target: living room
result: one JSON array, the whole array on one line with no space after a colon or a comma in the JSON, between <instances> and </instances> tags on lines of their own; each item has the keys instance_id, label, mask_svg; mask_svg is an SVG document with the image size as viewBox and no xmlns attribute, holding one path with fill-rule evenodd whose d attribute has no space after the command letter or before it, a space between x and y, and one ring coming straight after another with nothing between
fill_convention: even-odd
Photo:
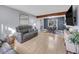
<instances>
[{"instance_id":1,"label":"living room","mask_svg":"<svg viewBox=\"0 0 79 59\"><path fill-rule=\"evenodd\" d=\"M67 49L65 41L64 39L66 39L68 34L70 34L69 30L70 31L78 31L79 29L78 30L79 24L79 20L78 20L79 18L78 13L79 15L79 10L78 12L79 7L76 5L74 6L73 4L73 13L74 19L78 19L75 21L78 23L74 24L71 23L73 23L72 21L68 22L69 18L68 20L65 20L69 17L66 16L68 11L69 10L71 6L69 5L48 5L50 6L46 5L47 6L43 5L1 5L0 8L0 15L1 13L0 20L1 18L0 23L0 33L1 31L0 36L0 53L5 54L25 54L32 53L32 54L36 53L40 54L38 53L44 53L42 54L46 53L59 54L74 53L78 53L78 47L77 50L74 48L69 46L72 46L72 44L67 45L67 46L71 48L68 48L68 52L66 49ZM70 12L72 13L71 10ZM72 18L72 15L71 16Z\"/></svg>"}]
</instances>

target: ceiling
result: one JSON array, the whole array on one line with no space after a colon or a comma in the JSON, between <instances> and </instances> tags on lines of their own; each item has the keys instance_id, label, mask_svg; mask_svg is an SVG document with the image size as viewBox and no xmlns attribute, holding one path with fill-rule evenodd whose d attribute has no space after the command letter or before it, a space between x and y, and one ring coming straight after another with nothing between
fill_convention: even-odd
<instances>
[{"instance_id":1,"label":"ceiling","mask_svg":"<svg viewBox=\"0 0 79 59\"><path fill-rule=\"evenodd\" d=\"M15 9L18 10L31 14L35 16L43 15L47 14L60 12L67 11L68 10L70 6L68 5L7 5L7 6Z\"/></svg>"}]
</instances>

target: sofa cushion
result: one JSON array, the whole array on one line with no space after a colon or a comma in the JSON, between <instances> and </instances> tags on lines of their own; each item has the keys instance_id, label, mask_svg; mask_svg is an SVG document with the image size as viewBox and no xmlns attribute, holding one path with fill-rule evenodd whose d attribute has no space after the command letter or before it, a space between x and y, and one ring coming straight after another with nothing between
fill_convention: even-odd
<instances>
[{"instance_id":1,"label":"sofa cushion","mask_svg":"<svg viewBox=\"0 0 79 59\"><path fill-rule=\"evenodd\" d=\"M11 47L8 43L3 43L1 48L0 46L0 52L4 53L11 49Z\"/></svg>"},{"instance_id":2,"label":"sofa cushion","mask_svg":"<svg viewBox=\"0 0 79 59\"><path fill-rule=\"evenodd\" d=\"M3 54L16 54L16 52L15 51L11 49L11 50L8 51Z\"/></svg>"},{"instance_id":3,"label":"sofa cushion","mask_svg":"<svg viewBox=\"0 0 79 59\"><path fill-rule=\"evenodd\" d=\"M16 28L17 32L22 32L20 33L24 32L22 33L27 32L28 32L29 29L32 29L32 26L28 25L22 25L17 27Z\"/></svg>"}]
</instances>

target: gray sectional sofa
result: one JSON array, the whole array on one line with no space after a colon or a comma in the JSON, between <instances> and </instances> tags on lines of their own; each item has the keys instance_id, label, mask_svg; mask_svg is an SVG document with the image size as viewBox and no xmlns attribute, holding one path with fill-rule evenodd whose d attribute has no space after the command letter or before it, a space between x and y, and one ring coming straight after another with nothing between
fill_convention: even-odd
<instances>
[{"instance_id":1,"label":"gray sectional sofa","mask_svg":"<svg viewBox=\"0 0 79 59\"><path fill-rule=\"evenodd\" d=\"M38 35L38 30L37 29L32 27L33 26L27 25L22 25L17 27L16 28L17 33L16 37L17 41L20 41L18 42L22 43L29 40Z\"/></svg>"}]
</instances>

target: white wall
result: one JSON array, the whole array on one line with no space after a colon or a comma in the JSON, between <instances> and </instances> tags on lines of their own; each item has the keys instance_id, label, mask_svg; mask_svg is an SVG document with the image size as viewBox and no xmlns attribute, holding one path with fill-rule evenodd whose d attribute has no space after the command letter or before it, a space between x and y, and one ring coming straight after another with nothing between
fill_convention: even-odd
<instances>
[{"instance_id":1,"label":"white wall","mask_svg":"<svg viewBox=\"0 0 79 59\"><path fill-rule=\"evenodd\" d=\"M77 6L77 26L79 32L79 6Z\"/></svg>"},{"instance_id":2,"label":"white wall","mask_svg":"<svg viewBox=\"0 0 79 59\"><path fill-rule=\"evenodd\" d=\"M0 6L0 34L3 36L2 34L4 34L10 32L11 32L11 30L15 31L15 27L19 25L19 13L18 12L14 10L4 6ZM8 32L7 31L8 29Z\"/></svg>"},{"instance_id":3,"label":"white wall","mask_svg":"<svg viewBox=\"0 0 79 59\"><path fill-rule=\"evenodd\" d=\"M35 22L36 24L36 17L29 15L29 25L32 25L32 27Z\"/></svg>"},{"instance_id":4,"label":"white wall","mask_svg":"<svg viewBox=\"0 0 79 59\"><path fill-rule=\"evenodd\" d=\"M17 27L19 23L19 13L14 10L11 9L4 6L0 6L0 24L2 24L13 27L13 29L16 25Z\"/></svg>"},{"instance_id":5,"label":"white wall","mask_svg":"<svg viewBox=\"0 0 79 59\"><path fill-rule=\"evenodd\" d=\"M41 24L41 23L39 19L37 19L37 24L38 32L42 31L40 30Z\"/></svg>"},{"instance_id":6,"label":"white wall","mask_svg":"<svg viewBox=\"0 0 79 59\"><path fill-rule=\"evenodd\" d=\"M30 15L29 16L29 25L35 26L34 25L35 23L35 25L39 32L40 30L40 20L34 16Z\"/></svg>"}]
</instances>

